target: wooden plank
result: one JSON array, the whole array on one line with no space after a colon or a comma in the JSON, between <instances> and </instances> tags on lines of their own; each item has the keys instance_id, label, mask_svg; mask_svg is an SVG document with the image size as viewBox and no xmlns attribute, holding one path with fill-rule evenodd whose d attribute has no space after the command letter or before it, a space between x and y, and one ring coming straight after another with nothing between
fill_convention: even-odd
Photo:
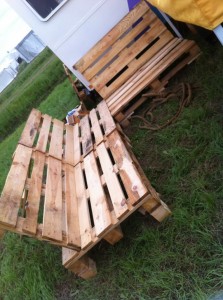
<instances>
[{"instance_id":1,"label":"wooden plank","mask_svg":"<svg viewBox=\"0 0 223 300\"><path fill-rule=\"evenodd\" d=\"M166 30L162 23L157 19L149 30L146 32L130 46L125 48L120 52L118 57L108 65L106 69L101 73L92 78L90 81L93 87L100 93L100 90L110 81L125 67L140 53L162 33ZM138 70L137 64L138 66L138 61L136 58L134 66L135 65L134 71ZM119 76L122 77L126 70Z\"/></svg>"},{"instance_id":2,"label":"wooden plank","mask_svg":"<svg viewBox=\"0 0 223 300\"><path fill-rule=\"evenodd\" d=\"M96 145L100 144L103 140L103 135L99 122L95 108L94 110L93 108L90 112L89 116L91 121L92 126L92 130L94 134L95 140Z\"/></svg>"},{"instance_id":3,"label":"wooden plank","mask_svg":"<svg viewBox=\"0 0 223 300\"><path fill-rule=\"evenodd\" d=\"M129 81L129 86L127 92L122 95L124 96L119 98L119 102L115 102L115 106L110 106L111 114L114 115L123 107L123 103L128 99L132 99L144 88L152 81L156 78L168 67L177 59L189 49L192 47L193 41L189 41L183 40L182 42L168 50L166 54L162 59L156 58L156 61L153 62L153 68L148 67L147 72L143 71L145 75L137 78L134 78L130 83ZM134 81L135 85L132 85Z\"/></svg>"},{"instance_id":4,"label":"wooden plank","mask_svg":"<svg viewBox=\"0 0 223 300\"><path fill-rule=\"evenodd\" d=\"M54 119L53 122L53 129L51 137L49 152L49 155L56 158L60 160L62 159L63 149L63 132L64 126L63 122L56 119Z\"/></svg>"},{"instance_id":5,"label":"wooden plank","mask_svg":"<svg viewBox=\"0 0 223 300\"><path fill-rule=\"evenodd\" d=\"M20 144L30 147L32 147L40 124L41 118L41 112L33 108L29 116L24 129L22 133L21 137L19 141Z\"/></svg>"},{"instance_id":6,"label":"wooden plank","mask_svg":"<svg viewBox=\"0 0 223 300\"><path fill-rule=\"evenodd\" d=\"M89 118L90 117L86 116L81 119L80 124L81 131L82 143L83 156L87 155L89 152L93 150L93 145L91 133L91 130L89 122Z\"/></svg>"},{"instance_id":7,"label":"wooden plank","mask_svg":"<svg viewBox=\"0 0 223 300\"><path fill-rule=\"evenodd\" d=\"M4 186L0 200L0 223L6 224L6 225L15 227L16 225L19 210L22 196L24 190L25 182L28 171L30 161L32 153L32 149L18 144L13 161Z\"/></svg>"},{"instance_id":8,"label":"wooden plank","mask_svg":"<svg viewBox=\"0 0 223 300\"><path fill-rule=\"evenodd\" d=\"M100 177L97 166L93 151L84 158L84 163L85 171L88 187L90 198L92 210L95 226L95 231L97 236L99 236L104 232L112 225L111 218L107 202L106 203L106 198L101 182Z\"/></svg>"},{"instance_id":9,"label":"wooden plank","mask_svg":"<svg viewBox=\"0 0 223 300\"><path fill-rule=\"evenodd\" d=\"M42 237L42 224L38 224L37 232L35 236L23 231L23 225L25 220L26 219L22 217L18 217L16 227L11 227L4 224L1 224L1 229L12 232L17 234L34 238L40 241L48 242L53 245L56 245L62 247L66 247L73 250L77 251L81 251L79 247L69 246L67 244L67 238L65 234L63 234L63 239L62 241L58 241L46 239Z\"/></svg>"},{"instance_id":10,"label":"wooden plank","mask_svg":"<svg viewBox=\"0 0 223 300\"><path fill-rule=\"evenodd\" d=\"M91 249L105 236L111 231L118 225L119 225L126 219L143 204L153 197L149 194L146 197L142 198L140 202L134 206L132 206L127 214L123 216L123 218L119 220L117 218L116 221L118 222L113 222L113 225L100 237L95 236L94 241L87 249L81 250L77 256L73 257L72 258L72 253L70 257L67 257L67 262L65 262L67 268L68 266L69 268L70 262L68 261L72 261L73 264L76 261L85 254Z\"/></svg>"},{"instance_id":11,"label":"wooden plank","mask_svg":"<svg viewBox=\"0 0 223 300\"><path fill-rule=\"evenodd\" d=\"M77 164L74 168L75 175L76 189L76 195L78 204L79 224L80 228L81 244L81 248L84 249L89 246L92 242L92 235L91 237L92 228L90 219L90 215L88 205L88 200L86 196L86 191L83 174L81 164Z\"/></svg>"},{"instance_id":12,"label":"wooden plank","mask_svg":"<svg viewBox=\"0 0 223 300\"><path fill-rule=\"evenodd\" d=\"M162 82L165 83L166 83L179 71L188 64L189 64L198 57L201 53L201 52L198 46L194 43L194 47L193 45L191 49L189 49L188 56L179 63L174 67L173 67L169 73L162 78Z\"/></svg>"},{"instance_id":13,"label":"wooden plank","mask_svg":"<svg viewBox=\"0 0 223 300\"><path fill-rule=\"evenodd\" d=\"M132 28L130 25L130 27L125 35L119 39L115 41L112 47L108 48L109 51L98 60L96 62L94 65L89 67L83 74L89 81L107 65L111 62L113 58L120 54L121 51L137 38L139 34L141 34L144 30L148 30L148 26L157 18L153 12L152 11L148 11L145 15L142 16L142 20L138 23Z\"/></svg>"},{"instance_id":14,"label":"wooden plank","mask_svg":"<svg viewBox=\"0 0 223 300\"><path fill-rule=\"evenodd\" d=\"M81 161L81 148L79 132L79 125L77 124L75 125L74 126L73 132L74 148L74 165L75 165Z\"/></svg>"},{"instance_id":15,"label":"wooden plank","mask_svg":"<svg viewBox=\"0 0 223 300\"><path fill-rule=\"evenodd\" d=\"M180 40L176 38L171 40L170 37L168 39L168 31L167 34L165 32L164 35L165 39L161 38L156 44L154 48L152 47L151 47L149 52L146 52L148 53L148 57L145 53L139 60L141 60L143 56L144 57L146 58L146 61L142 60L142 64L138 70L134 73L133 74L131 78L124 82L120 88L114 91L110 88L106 91L114 93L111 96L106 99L106 102L109 108L109 110L111 110L111 106L112 104L117 102L123 95L124 98L126 94L131 87L135 86L140 78L147 74L148 70L149 70L156 65L159 60L160 62L164 56L172 49L181 42L180 41ZM166 39L170 40L166 43Z\"/></svg>"},{"instance_id":16,"label":"wooden plank","mask_svg":"<svg viewBox=\"0 0 223 300\"><path fill-rule=\"evenodd\" d=\"M34 157L34 163L30 181L29 185L30 187L28 192L27 199L26 217L23 226L23 231L27 232L31 234L35 235L37 230L37 226L39 207L42 189L42 181L44 169L45 160L45 156L43 153L39 152L35 152Z\"/></svg>"},{"instance_id":17,"label":"wooden plank","mask_svg":"<svg viewBox=\"0 0 223 300\"><path fill-rule=\"evenodd\" d=\"M153 59L155 55L159 55L159 51L162 51L162 48L172 39L172 35L167 31L164 31L162 36L166 38L161 38L145 52L142 56L137 59L131 61L128 65L128 69L115 80L112 84L107 87L108 86L105 86L98 91L99 93L103 98L107 98L111 95L112 95L114 91L116 91L118 87L122 87L123 84L133 75L141 68L144 68L144 65L149 63Z\"/></svg>"},{"instance_id":18,"label":"wooden plank","mask_svg":"<svg viewBox=\"0 0 223 300\"><path fill-rule=\"evenodd\" d=\"M48 157L48 165L46 185L45 198L44 210L43 221L43 227L42 234L43 238L51 239L58 241L62 241L62 180L61 171L62 173L61 161L58 160L52 157Z\"/></svg>"},{"instance_id":19,"label":"wooden plank","mask_svg":"<svg viewBox=\"0 0 223 300\"><path fill-rule=\"evenodd\" d=\"M66 134L65 137L66 141L65 146L65 153L64 158L65 156L65 162L72 165L74 164L74 127L69 125L67 125L65 126L66 130ZM76 144L76 141L75 142Z\"/></svg>"},{"instance_id":20,"label":"wooden plank","mask_svg":"<svg viewBox=\"0 0 223 300\"><path fill-rule=\"evenodd\" d=\"M100 162L105 180L111 199L114 209L117 218L121 218L128 210L128 207L126 203L126 199L123 192L119 182L110 158L104 143L101 143L97 148L97 152Z\"/></svg>"},{"instance_id":21,"label":"wooden plank","mask_svg":"<svg viewBox=\"0 0 223 300\"><path fill-rule=\"evenodd\" d=\"M163 69L165 69L165 60L167 55L172 55L168 53L170 53L172 49L177 46L180 42L177 38L175 41L172 41L167 45L149 62L136 72L135 76L133 77L122 86L119 91L119 96L118 93L113 98L109 98L108 106L110 111L113 116L120 111L122 107L132 99L144 88L151 82L160 74L159 70L156 66L163 66ZM115 100L118 99L118 101Z\"/></svg>"},{"instance_id":22,"label":"wooden plank","mask_svg":"<svg viewBox=\"0 0 223 300\"><path fill-rule=\"evenodd\" d=\"M78 205L76 191L76 187L75 189L76 183L78 186L78 182L75 181L75 178L74 167L70 165L66 164L65 167L65 190L66 212L66 216L67 216L66 220L67 230L66 229L68 240L68 245L72 245L80 247L81 246L80 231L79 226ZM81 217L85 217L84 215Z\"/></svg>"},{"instance_id":23,"label":"wooden plank","mask_svg":"<svg viewBox=\"0 0 223 300\"><path fill-rule=\"evenodd\" d=\"M42 126L40 130L40 134L39 135L37 144L36 149L36 150L40 151L44 153L46 152L47 142L48 142L49 134L51 123L52 118L50 116L46 115L43 116L43 121Z\"/></svg>"},{"instance_id":24,"label":"wooden plank","mask_svg":"<svg viewBox=\"0 0 223 300\"><path fill-rule=\"evenodd\" d=\"M122 180L129 198L131 204L134 205L143 197L148 193L148 191L142 180L140 175L131 158L126 148L117 131L114 131L108 138L108 144L114 158L117 166Z\"/></svg>"},{"instance_id":25,"label":"wooden plank","mask_svg":"<svg viewBox=\"0 0 223 300\"><path fill-rule=\"evenodd\" d=\"M98 104L97 109L98 111L101 119L100 120L104 131L106 136L108 136L112 131L116 129L116 125L114 120L111 114L105 101L102 101Z\"/></svg>"},{"instance_id":26,"label":"wooden plank","mask_svg":"<svg viewBox=\"0 0 223 300\"><path fill-rule=\"evenodd\" d=\"M133 23L137 21L145 12L149 10L149 8L147 4L143 1L142 1L131 11L112 29L108 32L104 38L103 38L82 57L74 66L75 69L82 73L98 58L114 43L114 40L118 39L127 29L127 28L131 27Z\"/></svg>"}]
</instances>

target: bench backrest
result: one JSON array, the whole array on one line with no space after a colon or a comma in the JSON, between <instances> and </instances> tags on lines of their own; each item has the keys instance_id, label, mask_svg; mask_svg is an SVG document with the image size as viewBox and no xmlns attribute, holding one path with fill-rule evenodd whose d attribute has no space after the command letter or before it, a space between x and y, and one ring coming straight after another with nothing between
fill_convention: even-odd
<instances>
[{"instance_id":1,"label":"bench backrest","mask_svg":"<svg viewBox=\"0 0 223 300\"><path fill-rule=\"evenodd\" d=\"M94 88L105 100L125 82L141 67L149 60L165 45L173 38L173 35L168 31L166 27L152 11L145 1L142 1L131 11L89 51L72 67L77 70L90 82L92 88Z\"/></svg>"}]
</instances>

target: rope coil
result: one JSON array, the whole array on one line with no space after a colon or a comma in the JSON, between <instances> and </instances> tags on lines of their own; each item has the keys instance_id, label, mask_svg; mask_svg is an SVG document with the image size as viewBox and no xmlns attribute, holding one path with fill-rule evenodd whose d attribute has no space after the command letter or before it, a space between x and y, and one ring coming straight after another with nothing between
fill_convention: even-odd
<instances>
[{"instance_id":1,"label":"rope coil","mask_svg":"<svg viewBox=\"0 0 223 300\"><path fill-rule=\"evenodd\" d=\"M154 98L153 99L150 103L148 108L144 111L142 115L137 115L131 116L130 120L131 119L138 119L142 121L144 125L139 125L139 128L146 129L154 131L160 130L164 128L177 121L184 107L187 107L191 102L192 96L192 92L191 85L188 83L180 83L178 86L171 91L168 91L160 93L154 93L154 92L143 94L142 97L150 98ZM154 122L154 118L153 111L159 106L167 102L172 99L175 99L179 101L179 106L178 110L175 115L171 118L165 123L161 125L152 123ZM149 118L150 120L147 119Z\"/></svg>"}]
</instances>

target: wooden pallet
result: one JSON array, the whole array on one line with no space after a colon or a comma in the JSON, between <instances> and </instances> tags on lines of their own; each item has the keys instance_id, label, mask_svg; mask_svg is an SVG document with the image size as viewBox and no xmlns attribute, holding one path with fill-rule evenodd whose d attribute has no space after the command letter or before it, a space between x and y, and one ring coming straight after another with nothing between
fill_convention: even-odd
<instances>
[{"instance_id":1,"label":"wooden pallet","mask_svg":"<svg viewBox=\"0 0 223 300\"><path fill-rule=\"evenodd\" d=\"M162 89L168 82L178 71L198 57L200 51L197 45L192 41L175 38L167 28L151 10L145 1L142 1L126 16L74 65L74 69L78 70L90 83L93 88L105 99L112 114L117 121L121 121L126 117L125 110L128 105L132 106L132 109L128 108L128 113L131 113L137 106L130 103L143 89L148 88L158 91ZM140 100L137 104L140 105Z\"/></svg>"},{"instance_id":2,"label":"wooden pallet","mask_svg":"<svg viewBox=\"0 0 223 300\"><path fill-rule=\"evenodd\" d=\"M168 207L160 200L159 196L148 181L129 147L128 141L117 128L104 101L87 116L82 119L80 123L73 126L66 126L61 122L41 113L35 109L31 112L14 155L13 160L0 200L0 230L8 230L23 235L27 235L31 237L64 247L63 262L64 266L74 271L84 278L95 275L95 264L84 255L103 238L113 244L123 237L119 225L132 213L140 207L144 207L156 220L161 221L170 214Z\"/></svg>"}]
</instances>

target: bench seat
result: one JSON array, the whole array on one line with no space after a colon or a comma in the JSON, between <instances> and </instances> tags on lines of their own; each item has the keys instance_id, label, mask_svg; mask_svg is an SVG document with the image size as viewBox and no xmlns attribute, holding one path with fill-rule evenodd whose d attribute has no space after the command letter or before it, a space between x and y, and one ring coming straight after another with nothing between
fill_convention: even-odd
<instances>
[{"instance_id":1,"label":"bench seat","mask_svg":"<svg viewBox=\"0 0 223 300\"><path fill-rule=\"evenodd\" d=\"M104 100L75 126L66 125L62 122L33 108L28 119L14 154L12 164L0 198L0 237L5 230L27 236L63 247L63 263L65 267L77 273L84 278L95 275L96 269L94 262L86 257L87 252L103 238L111 244L113 244L122 238L121 223L141 206L157 220L161 221L170 214L170 210L161 200L158 194L147 179L132 152L128 139L114 121ZM85 266L91 265L90 269Z\"/></svg>"},{"instance_id":2,"label":"bench seat","mask_svg":"<svg viewBox=\"0 0 223 300\"><path fill-rule=\"evenodd\" d=\"M112 29L73 66L75 70L79 71L90 83L91 88L94 88L102 98L106 101L110 111L117 121L123 120L126 116L124 110L127 106L129 114L138 106L134 104L130 110L129 107L132 100L146 88L151 90L160 91L177 72L185 66L190 63L200 55L200 50L194 41L192 41L176 38L151 10L146 1L142 1ZM137 105L140 105L140 100Z\"/></svg>"}]
</instances>

